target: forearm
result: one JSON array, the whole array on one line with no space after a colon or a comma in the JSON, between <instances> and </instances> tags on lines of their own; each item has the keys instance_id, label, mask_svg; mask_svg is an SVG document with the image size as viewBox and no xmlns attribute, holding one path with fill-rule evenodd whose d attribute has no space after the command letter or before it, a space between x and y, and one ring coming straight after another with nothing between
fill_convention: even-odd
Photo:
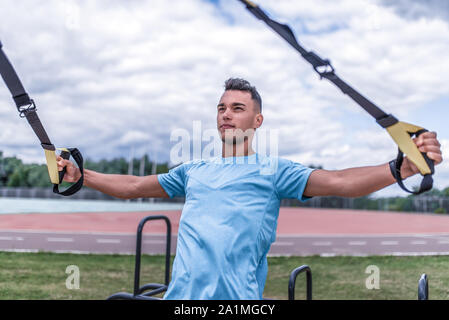
<instances>
[{"instance_id":1,"label":"forearm","mask_svg":"<svg viewBox=\"0 0 449 320\"><path fill-rule=\"evenodd\" d=\"M83 185L109 195L119 198L123 199L127 199L136 198L134 196L137 192L137 185L139 177L130 175L110 174L105 174L86 169L84 169L84 183Z\"/></svg>"},{"instance_id":2,"label":"forearm","mask_svg":"<svg viewBox=\"0 0 449 320\"><path fill-rule=\"evenodd\" d=\"M389 163L376 166L371 166L332 171L324 170L314 170L309 177L303 195L311 197L316 196L330 196L357 197L366 195L379 190L396 182L391 172ZM435 132L425 132L413 140L421 152L425 152L429 158L437 165L442 162L441 144L437 141ZM421 172L408 157L405 157L400 168L402 180Z\"/></svg>"},{"instance_id":3,"label":"forearm","mask_svg":"<svg viewBox=\"0 0 449 320\"><path fill-rule=\"evenodd\" d=\"M350 197L357 197L364 196L388 186L396 182L396 181L392 174L388 163L380 165L352 168L336 171L337 182L337 186L335 189L337 196ZM412 175L406 168L402 168L401 174L404 179Z\"/></svg>"}]
</instances>

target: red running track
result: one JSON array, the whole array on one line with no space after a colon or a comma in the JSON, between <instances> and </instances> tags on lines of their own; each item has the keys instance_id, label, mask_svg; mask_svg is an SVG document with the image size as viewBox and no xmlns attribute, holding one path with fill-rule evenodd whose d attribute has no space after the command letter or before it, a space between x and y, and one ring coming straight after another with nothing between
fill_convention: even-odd
<instances>
[{"instance_id":1,"label":"red running track","mask_svg":"<svg viewBox=\"0 0 449 320\"><path fill-rule=\"evenodd\" d=\"M281 208L277 229L278 235L331 235L346 234L351 235L404 234L424 234L449 233L449 216L443 215L388 212L353 210L297 208ZM0 215L0 230L28 230L43 231L76 232L135 233L139 222L144 216L161 214L168 216L172 223L172 233L177 233L181 211L159 211L157 212L102 212L80 213L56 213L6 214ZM165 223L161 221L153 221L145 226L144 233L165 233Z\"/></svg>"}]
</instances>

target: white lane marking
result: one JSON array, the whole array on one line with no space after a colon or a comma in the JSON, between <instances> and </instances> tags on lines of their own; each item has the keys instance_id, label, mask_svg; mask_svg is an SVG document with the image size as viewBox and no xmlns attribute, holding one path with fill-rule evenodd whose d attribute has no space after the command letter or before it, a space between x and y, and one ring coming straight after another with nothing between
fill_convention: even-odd
<instances>
[{"instance_id":1,"label":"white lane marking","mask_svg":"<svg viewBox=\"0 0 449 320\"><path fill-rule=\"evenodd\" d=\"M449 240L440 240L439 239L438 244L449 244Z\"/></svg>"},{"instance_id":2,"label":"white lane marking","mask_svg":"<svg viewBox=\"0 0 449 320\"><path fill-rule=\"evenodd\" d=\"M14 237L2 236L1 238L0 236L0 240L7 241L22 241L25 239L22 237Z\"/></svg>"},{"instance_id":3,"label":"white lane marking","mask_svg":"<svg viewBox=\"0 0 449 320\"><path fill-rule=\"evenodd\" d=\"M411 241L411 244L416 245L422 245L427 244L427 241L417 240L413 240L415 241Z\"/></svg>"},{"instance_id":4,"label":"white lane marking","mask_svg":"<svg viewBox=\"0 0 449 320\"><path fill-rule=\"evenodd\" d=\"M313 242L312 245L317 246L328 246L332 245L332 242L330 241L320 241L316 242Z\"/></svg>"},{"instance_id":5,"label":"white lane marking","mask_svg":"<svg viewBox=\"0 0 449 320\"><path fill-rule=\"evenodd\" d=\"M392 253L387 253L387 255L398 256L426 256L445 255L449 255L449 252L390 252Z\"/></svg>"},{"instance_id":6,"label":"white lane marking","mask_svg":"<svg viewBox=\"0 0 449 320\"><path fill-rule=\"evenodd\" d=\"M47 240L49 242L74 242L74 239L72 238L62 238L48 237Z\"/></svg>"},{"instance_id":7,"label":"white lane marking","mask_svg":"<svg viewBox=\"0 0 449 320\"><path fill-rule=\"evenodd\" d=\"M284 246L291 246L295 244L292 242L281 241L277 241L275 242L271 245Z\"/></svg>"},{"instance_id":8,"label":"white lane marking","mask_svg":"<svg viewBox=\"0 0 449 320\"><path fill-rule=\"evenodd\" d=\"M19 252L23 253L21 252L30 253L37 253L41 250L37 249L1 249L1 251L10 252Z\"/></svg>"},{"instance_id":9,"label":"white lane marking","mask_svg":"<svg viewBox=\"0 0 449 320\"><path fill-rule=\"evenodd\" d=\"M119 243L122 241L119 239L96 239L96 242L99 243L105 243L103 244L110 243Z\"/></svg>"},{"instance_id":10,"label":"white lane marking","mask_svg":"<svg viewBox=\"0 0 449 320\"><path fill-rule=\"evenodd\" d=\"M366 245L366 241L351 241L347 243L350 245L353 246L361 246Z\"/></svg>"},{"instance_id":11,"label":"white lane marking","mask_svg":"<svg viewBox=\"0 0 449 320\"><path fill-rule=\"evenodd\" d=\"M398 241L381 241L381 245L398 245Z\"/></svg>"},{"instance_id":12,"label":"white lane marking","mask_svg":"<svg viewBox=\"0 0 449 320\"><path fill-rule=\"evenodd\" d=\"M276 235L277 238L378 238L393 237L398 238L423 237L445 237L443 236L449 237L449 235L446 231L445 233L422 234L412 233L402 233L368 234L347 234L349 233L336 234L279 234Z\"/></svg>"},{"instance_id":13,"label":"white lane marking","mask_svg":"<svg viewBox=\"0 0 449 320\"><path fill-rule=\"evenodd\" d=\"M338 255L335 253L323 253L319 255L321 256L319 257L334 257Z\"/></svg>"}]
</instances>

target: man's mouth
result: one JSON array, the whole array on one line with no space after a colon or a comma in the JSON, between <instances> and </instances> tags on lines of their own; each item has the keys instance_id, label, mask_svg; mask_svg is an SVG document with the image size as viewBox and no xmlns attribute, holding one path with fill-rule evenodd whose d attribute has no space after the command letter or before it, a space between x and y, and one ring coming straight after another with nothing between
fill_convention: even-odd
<instances>
[{"instance_id":1,"label":"man's mouth","mask_svg":"<svg viewBox=\"0 0 449 320\"><path fill-rule=\"evenodd\" d=\"M227 124L224 124L219 127L222 129L228 129L235 128L235 126Z\"/></svg>"}]
</instances>

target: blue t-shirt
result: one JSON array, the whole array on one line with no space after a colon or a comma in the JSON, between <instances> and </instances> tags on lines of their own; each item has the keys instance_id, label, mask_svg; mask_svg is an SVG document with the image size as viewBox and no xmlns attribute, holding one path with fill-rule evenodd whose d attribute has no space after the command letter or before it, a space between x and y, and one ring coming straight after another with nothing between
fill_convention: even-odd
<instances>
[{"instance_id":1,"label":"blue t-shirt","mask_svg":"<svg viewBox=\"0 0 449 320\"><path fill-rule=\"evenodd\" d=\"M312 169L286 159L262 156L256 153L248 156L189 161L172 169L168 173L158 175L159 183L170 197L185 196L185 202L179 224L176 254L173 265L172 278L163 299L228 299L249 300L262 299L268 269L266 257L271 245L275 241L280 202L281 198L296 198L302 201L308 199L302 195Z\"/></svg>"}]
</instances>

